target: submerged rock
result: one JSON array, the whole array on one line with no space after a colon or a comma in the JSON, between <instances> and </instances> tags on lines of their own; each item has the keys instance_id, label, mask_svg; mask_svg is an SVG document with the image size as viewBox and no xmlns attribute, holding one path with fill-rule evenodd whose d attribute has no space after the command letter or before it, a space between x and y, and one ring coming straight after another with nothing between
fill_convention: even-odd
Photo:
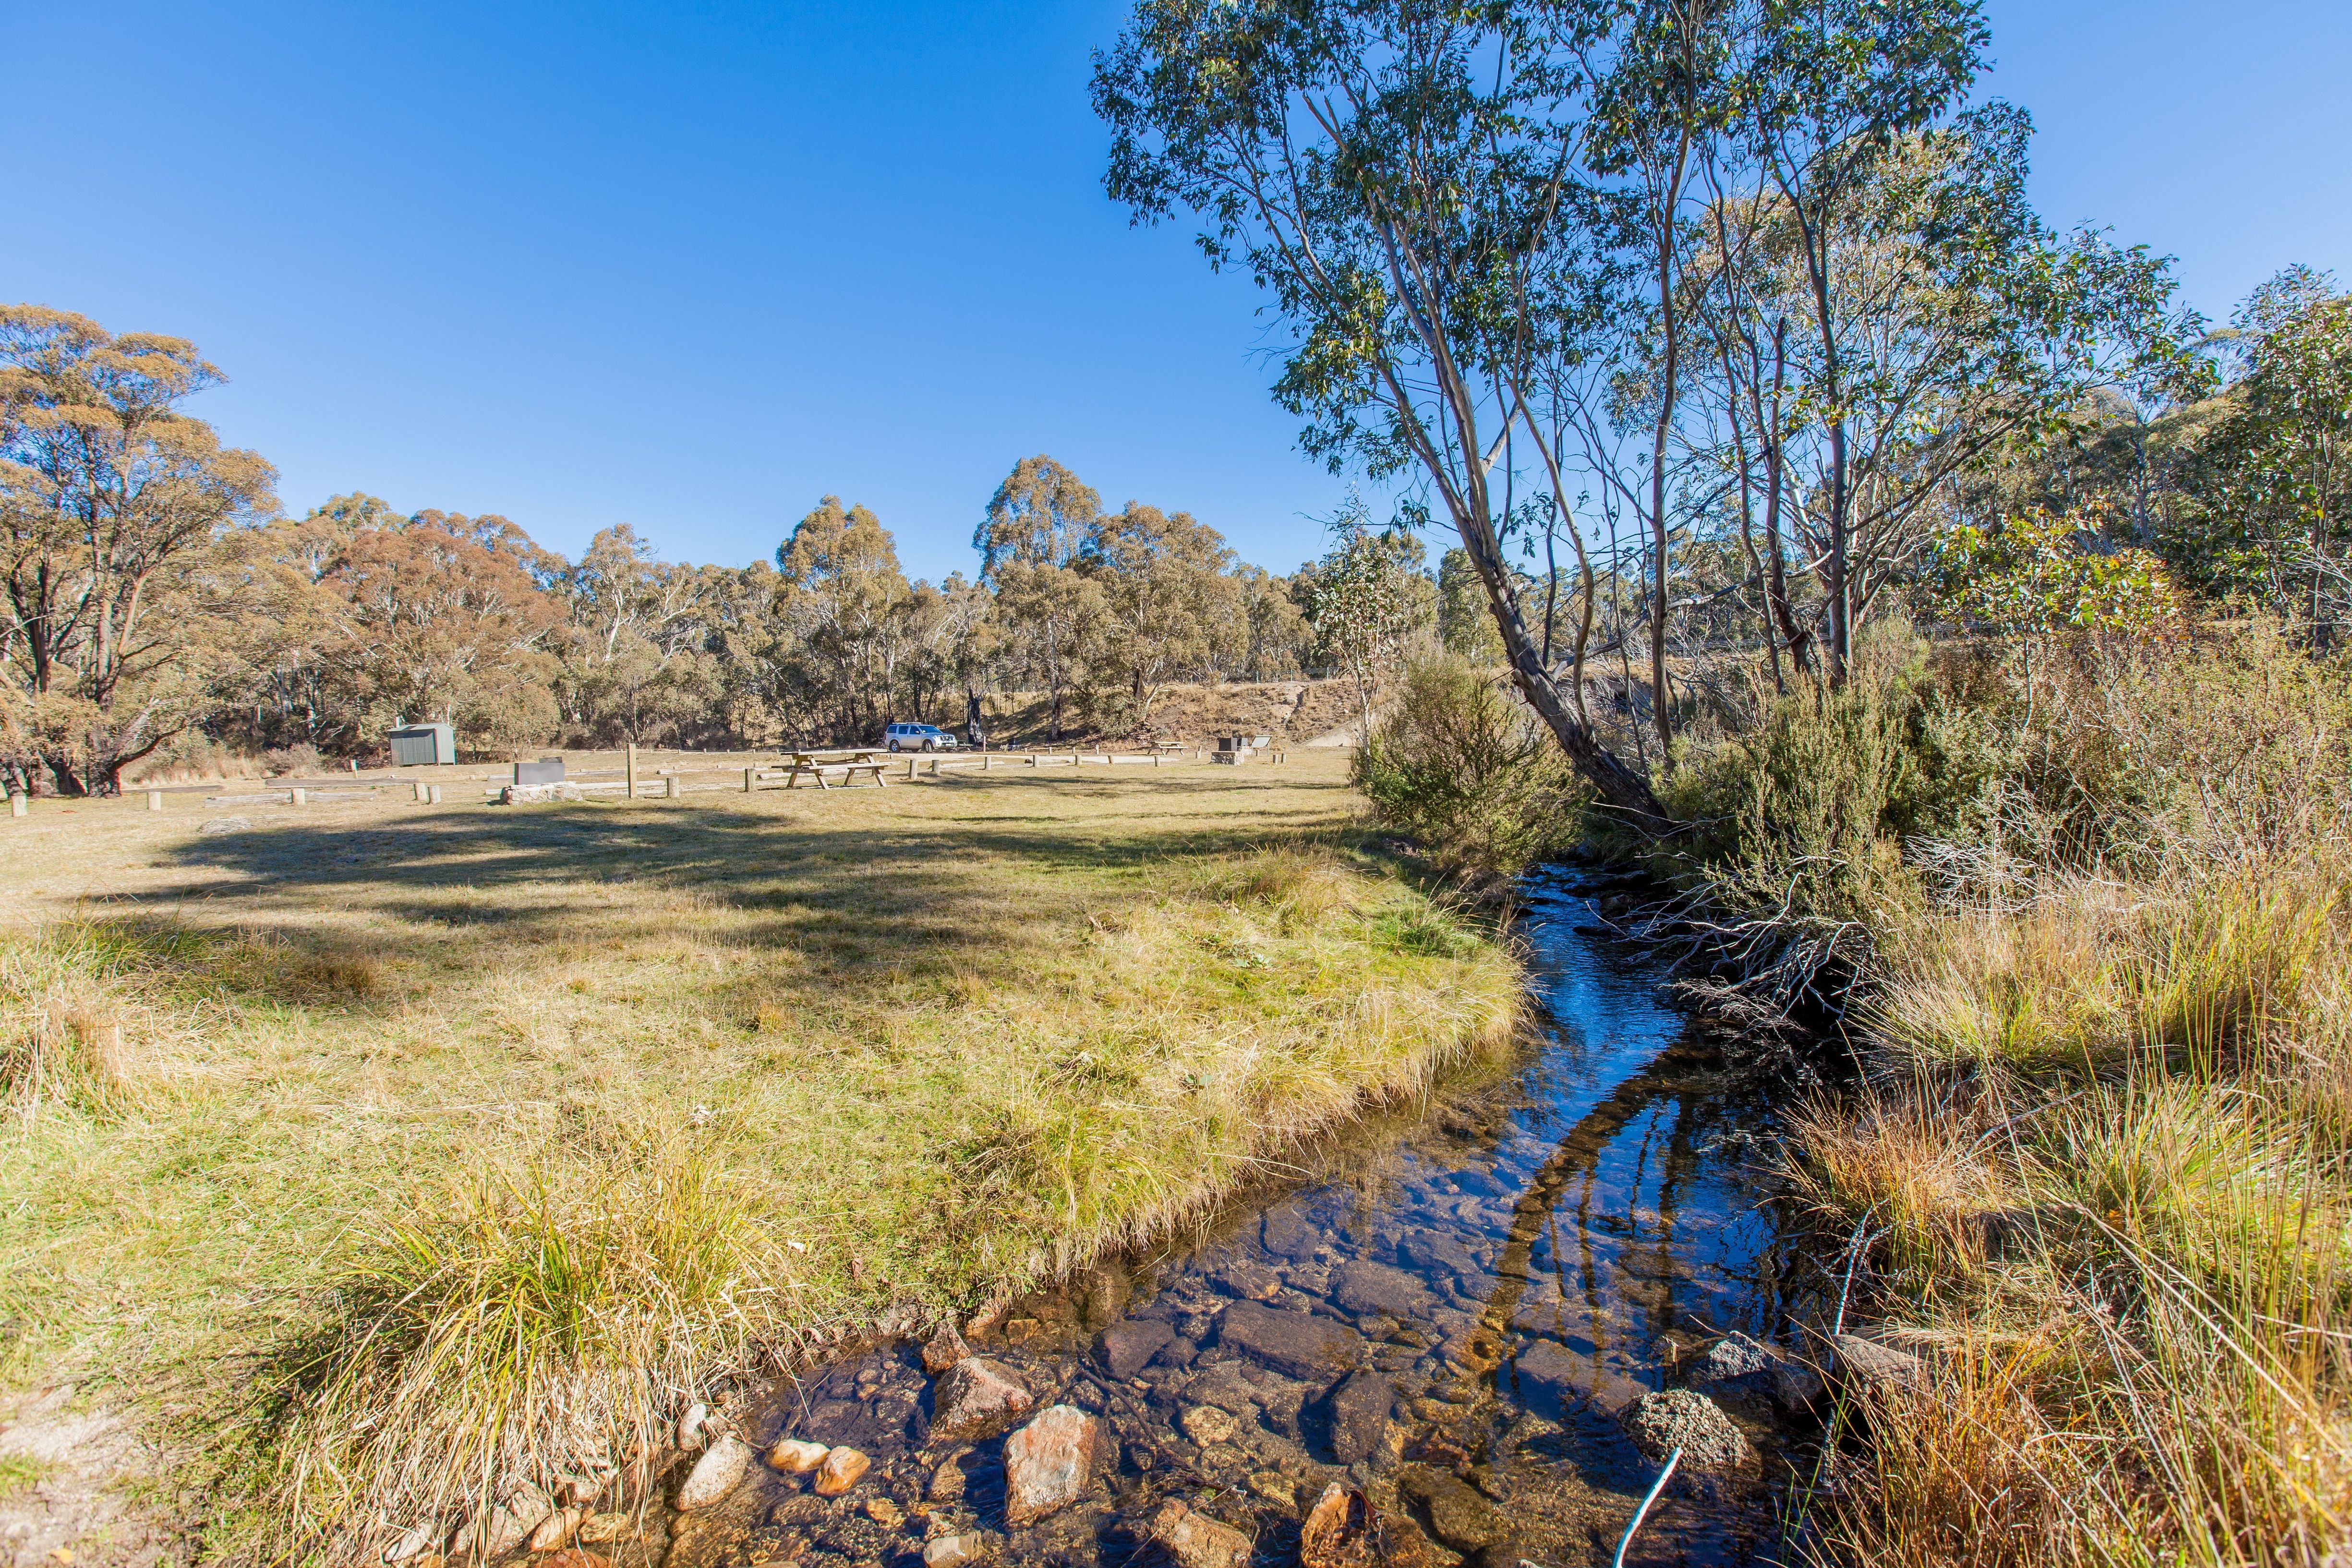
<instances>
[{"instance_id":1,"label":"submerged rock","mask_svg":"<svg viewBox=\"0 0 2352 1568\"><path fill-rule=\"evenodd\" d=\"M1408 1522L1381 1516L1363 1492L1334 1483L1327 1487L1309 1511L1301 1531L1300 1568L1426 1568L1430 1556L1419 1531Z\"/></svg>"},{"instance_id":2,"label":"submerged rock","mask_svg":"<svg viewBox=\"0 0 2352 1568\"><path fill-rule=\"evenodd\" d=\"M1362 1336L1330 1321L1303 1312L1281 1310L1255 1303L1236 1301L1226 1308L1218 1320L1218 1343L1242 1352L1276 1371L1305 1379L1319 1380L1352 1367L1363 1352Z\"/></svg>"},{"instance_id":3,"label":"submerged rock","mask_svg":"<svg viewBox=\"0 0 2352 1568\"><path fill-rule=\"evenodd\" d=\"M1515 1363L1519 1377L1546 1390L1564 1406L1584 1404L1612 1416L1621 1413L1648 1392L1644 1386L1555 1342L1542 1340L1529 1342L1518 1351Z\"/></svg>"},{"instance_id":4,"label":"submerged rock","mask_svg":"<svg viewBox=\"0 0 2352 1568\"><path fill-rule=\"evenodd\" d=\"M1381 1447L1395 1402L1394 1388L1384 1375L1369 1369L1360 1369L1342 1381L1331 1394L1328 1404L1330 1447L1339 1465L1350 1465L1370 1458Z\"/></svg>"},{"instance_id":5,"label":"submerged rock","mask_svg":"<svg viewBox=\"0 0 2352 1568\"><path fill-rule=\"evenodd\" d=\"M1403 1270L1360 1259L1345 1263L1332 1272L1333 1295L1339 1304L1353 1312L1387 1312L1402 1320L1412 1320L1425 1311L1433 1301L1421 1279Z\"/></svg>"},{"instance_id":6,"label":"submerged rock","mask_svg":"<svg viewBox=\"0 0 2352 1568\"><path fill-rule=\"evenodd\" d=\"M934 1437L950 1442L964 1442L993 1434L1030 1412L1034 1399L1016 1373L988 1357L974 1355L955 1363L936 1384L930 1432Z\"/></svg>"},{"instance_id":7,"label":"submerged rock","mask_svg":"<svg viewBox=\"0 0 2352 1568\"><path fill-rule=\"evenodd\" d=\"M1177 1336L1171 1324L1153 1320L1133 1320L1110 1326L1098 1336L1096 1348L1097 1358L1113 1377L1123 1382L1133 1377Z\"/></svg>"},{"instance_id":8,"label":"submerged rock","mask_svg":"<svg viewBox=\"0 0 2352 1568\"><path fill-rule=\"evenodd\" d=\"M1454 1476L1421 1465L1410 1465L1397 1474L1399 1492L1424 1508L1432 1532L1445 1545L1465 1552L1477 1552L1502 1540L1507 1532L1504 1518L1489 1500Z\"/></svg>"},{"instance_id":9,"label":"submerged rock","mask_svg":"<svg viewBox=\"0 0 2352 1568\"><path fill-rule=\"evenodd\" d=\"M922 1548L921 1559L926 1568L960 1568L983 1560L994 1554L1001 1542L992 1531L971 1531L937 1537Z\"/></svg>"},{"instance_id":10,"label":"submerged rock","mask_svg":"<svg viewBox=\"0 0 2352 1568\"><path fill-rule=\"evenodd\" d=\"M1185 1408L1177 1423L1186 1437L1198 1446L1205 1447L1230 1441L1239 1429L1234 1415L1213 1405L1199 1405Z\"/></svg>"},{"instance_id":11,"label":"submerged rock","mask_svg":"<svg viewBox=\"0 0 2352 1568\"><path fill-rule=\"evenodd\" d=\"M717 1438L696 1464L678 1490L676 1506L680 1512L690 1512L713 1505L729 1496L741 1481L754 1455L749 1445L729 1434Z\"/></svg>"},{"instance_id":12,"label":"submerged rock","mask_svg":"<svg viewBox=\"0 0 2352 1568\"><path fill-rule=\"evenodd\" d=\"M1619 1421L1637 1447L1654 1462L1662 1462L1677 1448L1683 1452L1683 1468L1705 1471L1734 1468L1745 1462L1752 1452L1744 1436L1713 1400L1688 1389L1673 1389L1643 1394L1622 1414Z\"/></svg>"},{"instance_id":13,"label":"submerged rock","mask_svg":"<svg viewBox=\"0 0 2352 1568\"><path fill-rule=\"evenodd\" d=\"M1160 1544L1180 1568L1245 1568L1255 1549L1251 1539L1240 1531L1189 1509L1183 1501L1169 1500L1152 1517L1148 1527L1150 1539Z\"/></svg>"},{"instance_id":14,"label":"submerged rock","mask_svg":"<svg viewBox=\"0 0 2352 1568\"><path fill-rule=\"evenodd\" d=\"M1056 1404L1007 1437L1004 1447L1006 1521L1015 1525L1026 1524L1066 1506L1083 1493L1091 1480L1105 1430L1099 1419L1072 1405Z\"/></svg>"}]
</instances>

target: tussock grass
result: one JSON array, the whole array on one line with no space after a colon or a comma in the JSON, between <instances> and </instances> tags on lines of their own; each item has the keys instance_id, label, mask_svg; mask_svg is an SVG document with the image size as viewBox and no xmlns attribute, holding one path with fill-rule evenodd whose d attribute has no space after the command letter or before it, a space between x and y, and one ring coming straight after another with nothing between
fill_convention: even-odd
<instances>
[{"instance_id":1,"label":"tussock grass","mask_svg":"<svg viewBox=\"0 0 2352 1568\"><path fill-rule=\"evenodd\" d=\"M207 1551L360 1558L422 1519L452 1522L512 1486L620 1468L690 1400L764 1359L831 1344L877 1321L960 1312L1180 1222L1372 1101L1412 1095L1450 1062L1508 1039L1521 1004L1517 967L1497 944L1354 844L1341 755L1249 773L1200 767L1029 777L968 774L931 787L496 810L264 811L252 833L197 837L193 818L124 811L26 841L0 944L10 1113L0 1170L0 1315L25 1322L27 1369L172 1403L219 1498ZM121 1019L122 1061L102 1068L113 1036L71 1019Z\"/></svg>"}]
</instances>

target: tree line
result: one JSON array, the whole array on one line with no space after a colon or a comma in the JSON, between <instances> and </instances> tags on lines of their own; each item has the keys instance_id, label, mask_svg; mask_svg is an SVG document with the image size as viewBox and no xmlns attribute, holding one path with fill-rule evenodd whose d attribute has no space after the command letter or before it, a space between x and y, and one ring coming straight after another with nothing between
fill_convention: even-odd
<instances>
[{"instance_id":1,"label":"tree line","mask_svg":"<svg viewBox=\"0 0 2352 1568\"><path fill-rule=\"evenodd\" d=\"M109 331L84 317L43 307L0 308L0 555L9 613L0 626L0 765L13 789L114 793L126 767L199 743L302 756L367 757L398 723L452 721L467 747L872 742L891 720L970 722L988 693L1040 692L1048 739L1078 725L1111 733L1149 731L1159 698L1176 681L1289 679L1335 664L1341 635L1312 564L1285 577L1240 562L1219 532L1191 515L1134 501L1113 512L1071 469L1045 455L1020 461L988 501L973 539L978 569L935 583L908 579L890 532L870 509L827 496L797 521L769 559L742 568L666 563L631 526L608 527L570 561L503 516L401 510L369 494L341 495L296 518L280 513L271 466L257 453L229 448L184 405L221 374L179 338Z\"/></svg>"},{"instance_id":2,"label":"tree line","mask_svg":"<svg viewBox=\"0 0 2352 1568\"><path fill-rule=\"evenodd\" d=\"M2168 260L2092 228L2055 231L2027 201L2029 116L1980 92L1990 37L1975 0L1514 0L1476 7L1361 0L1140 0L1118 44L1096 58L1095 103L1115 135L1106 187L1142 222L1189 221L1212 265L1247 269L1287 332L1275 395L1302 420L1306 451L1405 489L1409 523L1440 525L1461 541L1440 582L1450 637L1498 660L1605 805L1637 830L1675 831L1652 784L1676 769L1684 724L1707 721L1710 653L1738 652L1780 689L1847 680L1861 625L1905 608L1997 627L2147 618L2184 590L2279 616L2324 647L2347 617L2352 306L2325 274L2290 268L2221 327L2182 305ZM1997 592L1937 592L1991 574Z\"/></svg>"}]
</instances>

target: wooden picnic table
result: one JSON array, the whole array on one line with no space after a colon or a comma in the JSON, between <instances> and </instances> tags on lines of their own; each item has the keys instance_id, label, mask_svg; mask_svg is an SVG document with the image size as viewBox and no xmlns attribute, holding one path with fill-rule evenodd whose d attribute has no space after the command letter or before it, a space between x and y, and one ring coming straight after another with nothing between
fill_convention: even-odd
<instances>
[{"instance_id":1,"label":"wooden picnic table","mask_svg":"<svg viewBox=\"0 0 2352 1568\"><path fill-rule=\"evenodd\" d=\"M814 780L821 790L833 787L826 783L828 773L840 777L843 787L849 787L860 773L871 777L876 787L887 787L882 770L888 764L884 752L869 748L837 752L799 752L793 753L791 765L785 775L784 787L793 789L803 773Z\"/></svg>"}]
</instances>

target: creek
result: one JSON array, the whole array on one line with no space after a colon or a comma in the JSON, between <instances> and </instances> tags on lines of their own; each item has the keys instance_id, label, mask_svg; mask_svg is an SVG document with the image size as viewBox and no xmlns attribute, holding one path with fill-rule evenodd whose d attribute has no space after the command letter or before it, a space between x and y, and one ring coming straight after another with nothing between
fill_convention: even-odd
<instances>
[{"instance_id":1,"label":"creek","mask_svg":"<svg viewBox=\"0 0 2352 1568\"><path fill-rule=\"evenodd\" d=\"M932 1440L933 1383L914 1343L875 1349L778 1389L740 1425L757 1447L787 1436L858 1448L874 1463L858 1487L829 1500L762 1466L721 1508L670 1521L667 1568L920 1563L924 1542L956 1533L1011 1562L1093 1565L1159 1561L1147 1521L1171 1499L1253 1539L1257 1564L1297 1563L1301 1519L1332 1481L1356 1488L1402 1529L1399 1563L1605 1563L1661 1465L1631 1438L1620 1415L1640 1394L1683 1384L1702 1348L1735 1330L1769 1342L1782 1328L1797 1248L1777 1224L1760 1154L1769 1106L1726 1065L1726 1037L1664 997L1656 956L1613 940L1601 921L1608 888L1563 870L1538 880L1521 929L1544 1020L1538 1043L1491 1074L1353 1129L1286 1187L1262 1190L1154 1251L1014 1305L968 1338L1047 1405L1076 1405L1102 1422L1096 1480L1077 1500L1035 1522L1007 1524L1003 1434L965 1445ZM1728 1564L1772 1558L1796 1443L1769 1399L1711 1387L1745 1442L1738 1463L1677 1473L1637 1535L1628 1563Z\"/></svg>"}]
</instances>

